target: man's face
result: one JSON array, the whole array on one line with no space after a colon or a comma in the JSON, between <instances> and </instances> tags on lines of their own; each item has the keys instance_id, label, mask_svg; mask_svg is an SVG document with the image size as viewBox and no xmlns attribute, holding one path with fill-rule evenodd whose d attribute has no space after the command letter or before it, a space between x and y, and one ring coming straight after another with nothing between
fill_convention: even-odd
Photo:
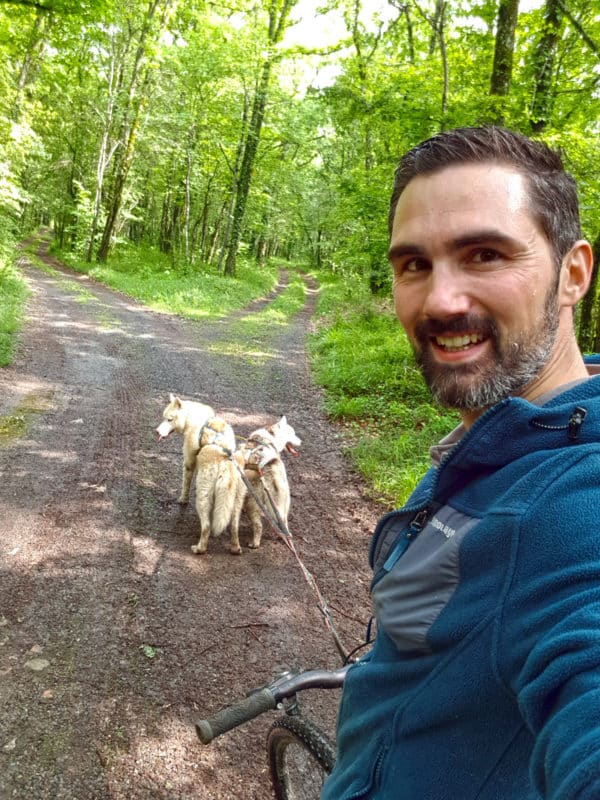
<instances>
[{"instance_id":1,"label":"man's face","mask_svg":"<svg viewBox=\"0 0 600 800\"><path fill-rule=\"evenodd\" d=\"M394 270L393 290L396 312L411 341L424 375L437 401L465 412L477 412L510 395L535 396L539 377L550 360L559 324L558 278L552 249L529 210L525 179L513 169L491 163L454 166L412 180L401 195L395 212L389 257Z\"/></svg>"}]
</instances>

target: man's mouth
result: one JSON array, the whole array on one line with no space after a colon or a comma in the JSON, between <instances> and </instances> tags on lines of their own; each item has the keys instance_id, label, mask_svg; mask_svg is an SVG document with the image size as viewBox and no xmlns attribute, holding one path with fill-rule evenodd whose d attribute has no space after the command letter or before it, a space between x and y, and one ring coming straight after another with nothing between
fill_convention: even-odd
<instances>
[{"instance_id":1,"label":"man's mouth","mask_svg":"<svg viewBox=\"0 0 600 800\"><path fill-rule=\"evenodd\" d=\"M436 344L447 352L457 352L469 349L472 345L477 344L483 341L485 337L483 334L471 333L467 334L450 336L436 336L432 337Z\"/></svg>"}]
</instances>

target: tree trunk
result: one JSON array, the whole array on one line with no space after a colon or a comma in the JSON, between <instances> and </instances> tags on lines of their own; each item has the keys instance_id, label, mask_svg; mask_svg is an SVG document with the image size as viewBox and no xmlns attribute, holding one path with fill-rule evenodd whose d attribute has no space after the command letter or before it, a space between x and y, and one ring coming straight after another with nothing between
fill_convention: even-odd
<instances>
[{"instance_id":1,"label":"tree trunk","mask_svg":"<svg viewBox=\"0 0 600 800\"><path fill-rule=\"evenodd\" d=\"M117 141L109 149L110 132L112 128L116 98L120 88L120 81L122 77L122 69L116 75L116 54L113 50L110 62L108 76L108 92L106 110L104 117L100 149L98 157L96 172L96 184L91 227L86 255L86 259L88 263L92 261L95 242L99 227L100 217L106 170L119 144Z\"/></svg>"},{"instance_id":2,"label":"tree trunk","mask_svg":"<svg viewBox=\"0 0 600 800\"><path fill-rule=\"evenodd\" d=\"M263 122L268 93L268 87L272 63L269 59L264 64L254 100L251 117L244 145L243 154L231 223L231 227L225 262L224 274L231 276L235 275L235 266L248 195L250 189L252 174Z\"/></svg>"},{"instance_id":3,"label":"tree trunk","mask_svg":"<svg viewBox=\"0 0 600 800\"><path fill-rule=\"evenodd\" d=\"M244 157L248 128L248 114L250 105L248 94L245 90L244 95L244 103L242 113L242 122L239 140L237 145L235 162L232 169L231 182L231 189L229 198L224 207L227 211L223 235L217 262L217 271L221 273L224 260L231 236L231 231L235 205L239 189L239 181L242 162ZM213 239L211 247L211 264L215 251L217 241ZM219 234L222 226L222 219L220 216L218 228Z\"/></svg>"},{"instance_id":4,"label":"tree trunk","mask_svg":"<svg viewBox=\"0 0 600 800\"><path fill-rule=\"evenodd\" d=\"M207 240L209 216L211 207L212 191L212 185L214 178L214 173L209 178L206 187L199 221L196 224L200 226L200 240L197 246L200 253L201 261L208 262L208 255ZM194 240L194 251L196 248L196 243Z\"/></svg>"},{"instance_id":5,"label":"tree trunk","mask_svg":"<svg viewBox=\"0 0 600 800\"><path fill-rule=\"evenodd\" d=\"M549 121L553 97L552 92L552 85L561 24L560 0L546 0L544 18L543 31L536 49L534 59L534 87L530 113L530 119L532 130L537 133L543 131Z\"/></svg>"},{"instance_id":6,"label":"tree trunk","mask_svg":"<svg viewBox=\"0 0 600 800\"><path fill-rule=\"evenodd\" d=\"M444 32L446 3L441 3L441 11L438 23L438 35L440 47L440 51L442 60L443 78L443 88L441 108L442 122L442 128L445 128L445 120L447 112L449 89L449 69L447 51Z\"/></svg>"},{"instance_id":7,"label":"tree trunk","mask_svg":"<svg viewBox=\"0 0 600 800\"><path fill-rule=\"evenodd\" d=\"M449 70L447 50L444 31L447 6L445 0L436 0L434 15L430 16L423 11L418 4L414 3L419 13L428 23L432 27L432 32L430 40L429 55L434 56L436 45L439 44L442 63L443 77L443 83L441 107L441 122L440 129L444 131L448 103L449 89Z\"/></svg>"},{"instance_id":8,"label":"tree trunk","mask_svg":"<svg viewBox=\"0 0 600 800\"><path fill-rule=\"evenodd\" d=\"M578 340L579 345L582 351L587 352L591 350L598 353L600 346L600 327L598 324L596 308L597 284L598 280L598 272L600 265L600 234L596 239L593 245L594 265L590 286L585 296L582 300L579 309Z\"/></svg>"},{"instance_id":9,"label":"tree trunk","mask_svg":"<svg viewBox=\"0 0 600 800\"><path fill-rule=\"evenodd\" d=\"M276 57L274 46L280 42L287 26L289 14L297 0L271 0L269 8L269 20L268 37L269 53L263 64L253 103L251 117L244 145L243 154L238 181L225 263L224 273L231 276L235 275L235 267L238 250L256 155L258 148L268 95L270 74Z\"/></svg>"},{"instance_id":10,"label":"tree trunk","mask_svg":"<svg viewBox=\"0 0 600 800\"><path fill-rule=\"evenodd\" d=\"M188 137L186 145L186 169L184 195L183 218L182 230L184 258L186 263L190 262L190 227L191 205L191 190L193 159L193 155L196 144L196 126L192 125L188 133Z\"/></svg>"},{"instance_id":11,"label":"tree trunk","mask_svg":"<svg viewBox=\"0 0 600 800\"><path fill-rule=\"evenodd\" d=\"M168 187L163 198L159 237L159 248L160 252L167 254L171 252L172 246L172 233L171 222L172 216L171 212L172 198L172 190Z\"/></svg>"},{"instance_id":12,"label":"tree trunk","mask_svg":"<svg viewBox=\"0 0 600 800\"><path fill-rule=\"evenodd\" d=\"M208 256L208 263L211 264L214 262L215 255L224 218L227 212L227 202L224 202L219 213L216 217L213 229L212 239Z\"/></svg>"},{"instance_id":13,"label":"tree trunk","mask_svg":"<svg viewBox=\"0 0 600 800\"><path fill-rule=\"evenodd\" d=\"M53 15L47 11L37 9L35 18L27 46L27 50L25 54L19 71L12 111L12 121L19 121L21 114L21 108L26 86L34 81L40 66L44 54L46 37L54 21Z\"/></svg>"},{"instance_id":14,"label":"tree trunk","mask_svg":"<svg viewBox=\"0 0 600 800\"><path fill-rule=\"evenodd\" d=\"M147 55L147 45L154 17L159 5L159 0L150 0L140 35L131 77L125 113L125 120L120 141L122 147L120 160L116 172L112 200L107 217L98 254L98 261L106 261L110 248L122 202L123 193L133 159L142 110L146 102L151 73L151 68L147 66L141 78L141 71ZM158 37L166 24L169 0L166 0L162 21Z\"/></svg>"},{"instance_id":15,"label":"tree trunk","mask_svg":"<svg viewBox=\"0 0 600 800\"><path fill-rule=\"evenodd\" d=\"M490 94L506 97L509 93L512 73L515 41L515 33L518 17L519 0L500 0L497 18L497 27L494 56L490 87Z\"/></svg>"}]
</instances>

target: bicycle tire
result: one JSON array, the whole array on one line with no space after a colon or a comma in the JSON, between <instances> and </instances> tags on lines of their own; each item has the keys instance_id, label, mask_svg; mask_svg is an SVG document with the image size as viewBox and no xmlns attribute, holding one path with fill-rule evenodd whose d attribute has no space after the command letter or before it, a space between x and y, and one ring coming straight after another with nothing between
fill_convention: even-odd
<instances>
[{"instance_id":1,"label":"bicycle tire","mask_svg":"<svg viewBox=\"0 0 600 800\"><path fill-rule=\"evenodd\" d=\"M271 781L277 800L319 800L324 781L333 768L335 761L335 747L331 740L321 730L308 720L300 716L285 715L275 721L269 731L267 738L267 749Z\"/></svg>"}]
</instances>

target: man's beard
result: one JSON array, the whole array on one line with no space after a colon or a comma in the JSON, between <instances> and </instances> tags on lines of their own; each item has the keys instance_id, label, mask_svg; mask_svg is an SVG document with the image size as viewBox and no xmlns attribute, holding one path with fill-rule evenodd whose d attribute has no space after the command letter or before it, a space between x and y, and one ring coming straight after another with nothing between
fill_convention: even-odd
<instances>
[{"instance_id":1,"label":"man's beard","mask_svg":"<svg viewBox=\"0 0 600 800\"><path fill-rule=\"evenodd\" d=\"M556 337L558 324L557 289L553 286L546 299L544 314L538 326L529 332L522 331L507 342L501 342L498 328L493 320L473 315L466 315L447 322L428 320L417 324L415 331L417 345L413 347L417 361L435 400L444 406L464 411L474 411L487 408L512 395L519 395L526 386L533 381L549 360ZM489 338L492 345L492 354L475 362L456 366L440 364L436 361L431 348L431 336L448 335L453 333L457 335L468 333L477 333Z\"/></svg>"}]
</instances>

